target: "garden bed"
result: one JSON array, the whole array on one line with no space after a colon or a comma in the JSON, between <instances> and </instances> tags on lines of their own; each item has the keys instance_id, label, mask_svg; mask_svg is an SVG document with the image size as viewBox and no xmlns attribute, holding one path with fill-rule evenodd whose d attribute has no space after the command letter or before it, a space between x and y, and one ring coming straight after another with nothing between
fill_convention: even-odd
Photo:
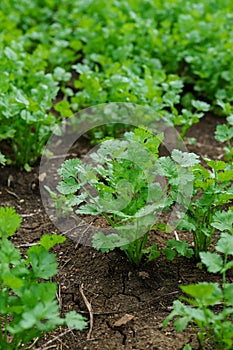
<instances>
[{"instance_id":1,"label":"garden bed","mask_svg":"<svg viewBox=\"0 0 233 350\"><path fill-rule=\"evenodd\" d=\"M89 319L89 314L84 298L80 292L81 287L84 295L91 304L94 318L93 328L90 339L87 341L88 328L84 331L70 331L65 328L60 328L46 336L35 345L35 349L70 349L107 350L136 349L141 350L148 349L175 350L182 349L185 344L190 344L194 349L198 349L198 344L195 333L190 327L182 333L177 333L171 325L165 330L162 326L162 322L172 309L172 302L182 294L179 285L195 283L202 281L218 281L218 276L207 273L204 269L200 270L194 261L183 258L176 258L172 263L163 257L148 263L143 263L137 268L133 267L122 252L118 249L106 255L86 246L81 245L68 238L65 243L54 248L59 264L59 272L55 279L58 284L57 296L63 313L74 309ZM15 245L21 247L23 253L25 248L38 241L42 234L55 232L59 233L46 215L41 201L38 183L38 165L30 173L11 167L5 167L1 169L0 188L0 205L11 206L23 217L23 222L20 228L12 238ZM208 115L190 129L187 136L196 138L198 142L194 145L186 145L189 151L214 159L221 159L223 152L220 144L215 141L214 132L216 125L222 123L223 119ZM168 236L154 231L155 239L160 248L164 246ZM233 277L232 271L228 277L231 282ZM206 349L212 349L207 343ZM184 233L178 232L182 237ZM186 239L190 241L186 234Z\"/></svg>"}]
</instances>

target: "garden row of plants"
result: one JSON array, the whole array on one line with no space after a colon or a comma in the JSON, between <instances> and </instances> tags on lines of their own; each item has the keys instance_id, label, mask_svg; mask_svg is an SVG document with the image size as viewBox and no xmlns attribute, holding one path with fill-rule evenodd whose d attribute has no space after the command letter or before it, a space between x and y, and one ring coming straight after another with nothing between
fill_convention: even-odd
<instances>
[{"instance_id":1,"label":"garden row of plants","mask_svg":"<svg viewBox=\"0 0 233 350\"><path fill-rule=\"evenodd\" d=\"M106 253L119 247L133 264L137 265L156 259L163 253L169 260L173 260L177 255L195 259L199 265L204 264L209 272L222 274L222 284L205 282L181 287L190 298L184 297L185 304L178 300L174 302L173 310L163 323L165 327L174 316L178 317L174 323L177 331L181 331L191 324L197 332L200 348L204 347L206 338L211 341L215 349L233 349L233 283L227 283L226 274L233 266L233 209L231 205L233 197L233 168L232 161L212 160L203 157L204 165L200 164L199 155L174 149L169 156L159 156L159 147L163 139L163 133L154 135L150 130L142 127L126 133L122 139L108 139L102 142L98 150L90 154L91 164L77 158L66 160L58 171L62 180L57 187L60 196L49 190L56 206L57 203L62 210L61 202L67 216L67 208L79 215L103 216L115 232L105 232L100 230L93 235L92 244L94 248ZM190 245L190 240L167 239L166 243L167 247L162 250L156 243L156 235L165 232L172 232L176 227L192 234L193 249ZM156 219L159 213L168 214L178 204L177 220L173 219L169 225ZM162 184L157 179L162 177L164 180ZM187 345L186 350L192 348Z\"/></svg>"},{"instance_id":2,"label":"garden row of plants","mask_svg":"<svg viewBox=\"0 0 233 350\"><path fill-rule=\"evenodd\" d=\"M163 139L163 133L155 135L148 129L141 127L124 134L122 139L109 138L101 143L99 149L91 154L92 161L91 165L78 158L66 160L58 171L61 180L57 188L60 196L48 189L61 216L65 206L65 216L74 211L79 215L103 216L115 232L107 234L99 230L92 238L93 247L105 253L117 248L124 252L132 264L137 265L156 259L162 254L172 261L177 255L195 259L197 263L205 265L210 273L222 273L222 283L201 283L180 287L190 298L182 298L187 302L174 301L174 309L164 322L165 327L172 317L177 316L175 323L177 331L182 331L189 323L197 327L198 339L202 348L206 338L211 340L217 349L231 349L233 342L233 284L227 283L226 274L233 264L230 258L233 253L233 208L231 204L233 197L233 171L232 162L204 159L205 164L201 165L198 155L174 149L170 156L159 156L159 147ZM0 311L4 318L5 326L2 335L2 343L6 346L9 332L12 336L9 348L25 345L36 336L40 335L67 321L69 325L82 329L86 320L73 312L61 320L58 315L58 306L55 301L56 285L48 281L37 284L39 279L47 280L55 274L57 265L54 256L47 251L55 245L64 241L64 236L48 235L42 237L39 244L30 248L27 252L27 259L22 259L20 253L8 239L20 225L20 217L10 208L1 208L0 215L1 237L1 291L3 303ZM159 232L170 231L176 228L192 233L193 249L186 240L169 239L166 243L167 247L161 250L153 240ZM169 225L156 220L157 214L169 212L178 203L180 212L177 219ZM165 179L162 186L157 180L158 175ZM14 318L9 323L8 315ZM38 299L33 298L38 291ZM47 287L51 292L48 296Z\"/></svg>"},{"instance_id":3,"label":"garden row of plants","mask_svg":"<svg viewBox=\"0 0 233 350\"><path fill-rule=\"evenodd\" d=\"M151 106L163 118L173 125L182 125L182 137L192 124L197 122L208 110L227 116L231 115L231 104L233 93L233 87L231 79L233 69L231 40L233 23L233 6L230 0L217 1L213 0L198 1L166 0L128 1L112 0L107 3L103 0L94 1L78 0L37 0L32 2L28 0L2 0L0 6L0 70L1 74L0 91L0 141L5 139L10 144L13 154L6 154L8 163L12 162L29 170L31 165L40 157L43 148L56 124L64 118L71 117L83 108L106 102L130 102ZM106 131L105 127L101 132L92 132L91 138L101 138ZM222 139L227 137L227 130L224 129Z\"/></svg>"},{"instance_id":4,"label":"garden row of plants","mask_svg":"<svg viewBox=\"0 0 233 350\"><path fill-rule=\"evenodd\" d=\"M159 149L164 137L163 133L155 134L143 126L129 130L119 139L118 129L105 126L91 130L88 136L93 143L101 142L98 150L90 155L95 168L76 158L65 161L58 171L61 181L57 188L59 195L47 188L54 200L55 206L64 202L65 207L79 215L102 215L113 230L109 235L98 231L92 238L93 247L105 253L119 247L135 266L157 258L163 253L170 261L178 255L201 262L212 273L220 273L223 283L201 283L181 287L189 297L174 303L174 309L164 322L165 326L175 316L176 331L181 331L189 324L196 326L200 345L204 346L206 339L210 339L216 348L230 350L233 345L233 285L226 280L227 271L233 266L231 259L233 252L233 187L232 183L233 173L233 125L232 106L233 86L231 81L233 49L230 41L233 25L233 4L229 1L168 1L129 1L35 0L2 0L0 4L0 141L4 141L4 148L13 152L0 152L0 164L14 164L29 171L40 157L46 143L55 127L68 117L72 121L74 114L87 107L106 102L128 102L150 106L167 125L181 126L181 136L207 112L226 116L226 123L218 126L215 133L216 140L224 143L224 160L201 159L198 155L174 149L169 156L159 156ZM0 345L5 349L25 348L30 341L62 324L82 330L87 322L73 311L61 319L56 301L56 284L49 281L57 272L55 256L48 251L56 244L62 244L64 236L48 235L42 237L39 244L28 249L25 259L9 240L22 221L12 208L0 208L0 297L1 330ZM188 242L170 239L162 251L152 239L156 232L171 231L176 227L192 234L193 248ZM172 227L154 219L162 213L168 214L177 203L181 213ZM160 176L164 179L163 185L157 180ZM95 191L95 196L89 189L90 185Z\"/></svg>"}]
</instances>

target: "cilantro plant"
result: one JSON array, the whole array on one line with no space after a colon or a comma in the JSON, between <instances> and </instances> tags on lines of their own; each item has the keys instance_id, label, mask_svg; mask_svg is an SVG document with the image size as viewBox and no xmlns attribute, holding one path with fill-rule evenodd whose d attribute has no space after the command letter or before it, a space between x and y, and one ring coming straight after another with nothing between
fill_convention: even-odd
<instances>
[{"instance_id":1,"label":"cilantro plant","mask_svg":"<svg viewBox=\"0 0 233 350\"><path fill-rule=\"evenodd\" d=\"M4 155L0 152L0 164L5 165L6 160Z\"/></svg>"},{"instance_id":2,"label":"cilantro plant","mask_svg":"<svg viewBox=\"0 0 233 350\"><path fill-rule=\"evenodd\" d=\"M185 207L192 191L193 175L189 172L190 167L198 162L198 157L194 154L183 153L178 150L173 150L171 157L159 157L158 150L163 138L162 134L153 135L148 129L139 128L125 134L122 140L114 139L107 140L102 143L97 151L90 155L91 164L87 164L79 159L66 160L58 172L62 179L57 188L61 195L57 199L66 197L65 208L75 207L76 214L96 215L102 215L113 229L109 234L99 231L92 238L94 248L107 252L117 247L124 251L130 261L137 265L141 262L143 256L147 255L149 260L156 258L159 254L156 244L147 247L149 233L156 221L156 215L172 206L176 202ZM186 248L173 244L172 248L181 254L191 256L191 252ZM163 185L158 181L159 177L164 179Z\"/></svg>"},{"instance_id":3,"label":"cilantro plant","mask_svg":"<svg viewBox=\"0 0 233 350\"><path fill-rule=\"evenodd\" d=\"M220 142L224 142L227 144L224 146L225 156L226 160L232 160L233 158L233 141L232 143L233 137L233 115L229 115L227 118L227 124L217 125L215 133L215 139Z\"/></svg>"},{"instance_id":4,"label":"cilantro plant","mask_svg":"<svg viewBox=\"0 0 233 350\"><path fill-rule=\"evenodd\" d=\"M204 282L180 287L189 297L181 297L186 303L176 300L173 304L173 310L170 314L163 322L165 328L169 321L176 317L174 324L177 331L181 333L189 324L196 330L199 342L202 349L207 339L212 343L215 349L228 350L232 349L233 343L233 283L227 283L226 274L233 266L232 258L233 252L233 245L232 224L233 222L232 211L216 214L214 221L214 226L219 228L223 232L215 248L217 252L200 252L201 262L206 266L208 271L212 273L220 273L222 276L222 283L210 283ZM224 226L224 221L220 223L219 220L220 216L227 219L227 224ZM231 227L227 226L231 221Z\"/></svg>"},{"instance_id":5,"label":"cilantro plant","mask_svg":"<svg viewBox=\"0 0 233 350\"><path fill-rule=\"evenodd\" d=\"M213 217L213 222L210 224L216 229L217 229L222 232L228 232L228 233L233 235L233 207L229 207L231 208L227 211L217 211Z\"/></svg>"},{"instance_id":6,"label":"cilantro plant","mask_svg":"<svg viewBox=\"0 0 233 350\"><path fill-rule=\"evenodd\" d=\"M233 87L231 80L233 51L227 39L231 36L232 20L231 16L232 4L225 0L213 6L211 1L189 0L185 4L180 0L175 1L167 0L161 3L136 1L132 2L99 0L98 3L91 0L88 7L86 0L63 0L59 2L46 0L43 7L40 1L25 0L21 3L11 0L7 1L3 0L0 4L0 70L1 74L0 91L0 140L5 139L12 148L14 155L13 159L16 165L30 169L30 165L36 162L55 125L83 108L106 102L129 102L151 106L160 117L181 126L183 136L192 124L197 122L207 110L217 108L220 100L223 104L232 103ZM109 126L92 131L92 143L106 135L114 136L114 130ZM204 101L200 101L201 95Z\"/></svg>"},{"instance_id":7,"label":"cilantro plant","mask_svg":"<svg viewBox=\"0 0 233 350\"><path fill-rule=\"evenodd\" d=\"M159 183L155 181L155 174L153 174L154 165L158 157L158 148L162 140L162 133L154 136L148 131L144 129L136 129L134 133L127 133L124 140L110 139L102 143L100 147L96 152L91 154L91 160L92 164L86 164L79 159L73 159L65 161L58 173L62 176L62 180L58 187L59 192L63 195L67 195L67 203L79 207L74 211L78 214L95 215L102 215L113 229L114 227L115 232L105 235L102 231L97 233L93 237L93 244L94 248L107 252L117 247L122 249L133 263L139 264L144 254L155 257L159 255L156 245L147 250L145 248L151 226L154 221L154 216L157 211L167 207L171 203L169 199L163 197L163 192ZM75 194L79 191L78 195Z\"/></svg>"},{"instance_id":8,"label":"cilantro plant","mask_svg":"<svg viewBox=\"0 0 233 350\"><path fill-rule=\"evenodd\" d=\"M194 177L194 186L192 200L188 208L186 215L179 221L178 228L193 232L194 250L195 259L199 259L199 253L208 249L212 242L212 238L214 233L214 227L211 226L215 212L223 207L227 204L230 203L233 197L233 186L231 183L233 176L233 168L225 162L205 159L207 165L209 169L199 164L193 168Z\"/></svg>"},{"instance_id":9,"label":"cilantro plant","mask_svg":"<svg viewBox=\"0 0 233 350\"><path fill-rule=\"evenodd\" d=\"M189 128L194 124L198 123L202 117L203 117L205 112L209 111L210 107L210 105L205 102L197 100L192 99L188 105L188 109L184 108L182 108L181 113L178 113L178 110L173 110L173 114L171 117L171 119L174 125L182 126L181 127L181 131L180 136L183 138L186 134Z\"/></svg>"},{"instance_id":10,"label":"cilantro plant","mask_svg":"<svg viewBox=\"0 0 233 350\"><path fill-rule=\"evenodd\" d=\"M27 250L25 259L22 255L19 249L14 246L9 239L20 226L21 219L14 209L1 207L0 212L0 298L0 316L1 320L0 337L0 348L8 350L26 349L30 342L35 339L63 324L81 330L86 326L85 318L73 311L66 314L65 318L60 318L59 307L56 298L56 283L49 281L57 272L57 265L55 255L48 251L55 245L64 242L65 238L55 234L42 236L39 244L31 247Z\"/></svg>"}]
</instances>

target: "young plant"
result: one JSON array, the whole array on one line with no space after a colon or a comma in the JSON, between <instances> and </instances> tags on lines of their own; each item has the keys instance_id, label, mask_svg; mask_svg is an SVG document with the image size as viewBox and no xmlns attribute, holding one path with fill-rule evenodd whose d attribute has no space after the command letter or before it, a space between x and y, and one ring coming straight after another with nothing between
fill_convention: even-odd
<instances>
[{"instance_id":1,"label":"young plant","mask_svg":"<svg viewBox=\"0 0 233 350\"><path fill-rule=\"evenodd\" d=\"M9 350L25 349L31 341L37 338L42 337L44 333L48 332L63 324L71 328L82 330L86 324L85 319L74 311L67 313L64 319L60 317L59 308L56 298L56 283L49 281L57 272L57 265L55 255L48 251L55 245L64 242L65 238L55 234L42 236L39 244L29 248L26 253L26 258L23 257L19 249L12 244L9 239L20 226L21 219L14 209L1 207L0 210L0 312L1 325L0 332L0 349Z\"/></svg>"},{"instance_id":2,"label":"young plant","mask_svg":"<svg viewBox=\"0 0 233 350\"><path fill-rule=\"evenodd\" d=\"M100 148L90 156L92 164L85 164L79 159L73 159L66 161L58 172L61 176L62 180L58 187L60 193L67 196L67 204L72 203L73 206L79 206L76 210L76 214L97 215L102 215L113 229L110 234L106 235L102 232L96 233L93 237L93 244L94 248L107 252L117 247L121 248L132 262L138 265L144 254L149 253L150 256L157 256L158 252L155 244L153 247L156 252L151 248L147 251L145 248L151 226L154 221L154 216L156 212L166 207L170 204L169 200L163 198L163 192L159 183L155 181L155 176L153 173L154 166L158 156L158 148L162 140L162 133L154 136L148 131L144 129L137 129L132 133L127 133L124 140L107 140L101 144Z\"/></svg>"},{"instance_id":3,"label":"young plant","mask_svg":"<svg viewBox=\"0 0 233 350\"><path fill-rule=\"evenodd\" d=\"M203 117L205 112L209 111L210 107L210 105L205 102L198 100L191 100L189 105L187 109L185 108L182 109L180 115L177 110L172 116L172 121L174 125L182 126L181 127L181 131L180 135L182 138L184 137L191 126L199 122L202 117ZM192 109L196 109L193 112ZM190 109L190 105L192 106Z\"/></svg>"},{"instance_id":4,"label":"young plant","mask_svg":"<svg viewBox=\"0 0 233 350\"><path fill-rule=\"evenodd\" d=\"M207 339L212 342L214 349L225 350L230 350L233 346L233 283L227 283L226 276L227 271L233 267L232 254L233 256L233 235L225 232L223 232L216 246L216 252L200 252L201 262L206 266L208 271L212 273L220 273L222 276L222 283L210 283L204 282L180 287L189 297L180 297L187 303L185 304L178 300L174 301L173 306L173 310L163 323L165 328L169 321L176 317L174 324L177 332L182 332L189 324L194 328L197 334L201 350ZM223 227L225 223L221 222L221 229L228 232L228 226ZM215 226L219 226L218 218L215 215ZM229 213L231 217L232 212L227 212L226 217ZM232 226L230 230L232 234ZM232 225L232 216L231 223Z\"/></svg>"},{"instance_id":5,"label":"young plant","mask_svg":"<svg viewBox=\"0 0 233 350\"><path fill-rule=\"evenodd\" d=\"M194 249L195 258L199 260L199 253L203 251L207 251L212 241L214 231L214 227L211 224L215 212L231 201L233 197L233 186L231 183L233 176L233 170L230 165L222 161L216 161L205 159L206 163L210 170L201 165L194 166L193 170L195 177L194 182L193 197L186 214L178 223L178 229L184 229L193 233Z\"/></svg>"},{"instance_id":6,"label":"young plant","mask_svg":"<svg viewBox=\"0 0 233 350\"><path fill-rule=\"evenodd\" d=\"M0 151L0 163L1 165L5 165L6 161L5 157Z\"/></svg>"},{"instance_id":7,"label":"young plant","mask_svg":"<svg viewBox=\"0 0 233 350\"><path fill-rule=\"evenodd\" d=\"M92 240L94 248L107 252L117 247L124 251L130 261L137 265L141 262L143 256L148 255L149 260L156 258L159 254L156 244L146 248L149 233L156 220L158 213L169 208L175 202L186 205L186 198L189 194L193 178L187 169L191 165L196 164L196 155L183 153L177 149L172 152L172 158L163 157L159 160L158 149L163 137L162 134L153 135L150 131L139 127L132 132L125 133L123 140L111 139L102 143L98 150L90 155L92 164L86 164L79 159L67 160L58 172L63 179L57 187L62 196L67 196L67 208L76 206L75 213L95 216L102 215L113 229L110 234L106 235L102 231L95 234ZM159 182L159 177L165 181ZM183 191L180 190L181 183Z\"/></svg>"},{"instance_id":8,"label":"young plant","mask_svg":"<svg viewBox=\"0 0 233 350\"><path fill-rule=\"evenodd\" d=\"M232 235L233 235L233 207L229 207L231 208L227 211L217 211L214 216L213 218L213 222L210 224L216 229L217 229L222 232L227 232Z\"/></svg>"},{"instance_id":9,"label":"young plant","mask_svg":"<svg viewBox=\"0 0 233 350\"><path fill-rule=\"evenodd\" d=\"M227 121L228 123L220 125L217 125L215 133L215 139L220 142L226 142L226 144L224 147L225 155L225 159L228 160L228 161L233 159L233 141L232 143L233 137L233 115L231 115L227 117Z\"/></svg>"}]
</instances>

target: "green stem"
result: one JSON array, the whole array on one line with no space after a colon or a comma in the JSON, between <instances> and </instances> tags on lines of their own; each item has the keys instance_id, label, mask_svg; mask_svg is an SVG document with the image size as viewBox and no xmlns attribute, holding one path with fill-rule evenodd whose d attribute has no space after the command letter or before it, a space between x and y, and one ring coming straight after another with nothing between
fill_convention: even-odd
<instances>
[{"instance_id":1,"label":"green stem","mask_svg":"<svg viewBox=\"0 0 233 350\"><path fill-rule=\"evenodd\" d=\"M115 225L115 224L107 214L103 212L102 214L104 217L113 228Z\"/></svg>"}]
</instances>

